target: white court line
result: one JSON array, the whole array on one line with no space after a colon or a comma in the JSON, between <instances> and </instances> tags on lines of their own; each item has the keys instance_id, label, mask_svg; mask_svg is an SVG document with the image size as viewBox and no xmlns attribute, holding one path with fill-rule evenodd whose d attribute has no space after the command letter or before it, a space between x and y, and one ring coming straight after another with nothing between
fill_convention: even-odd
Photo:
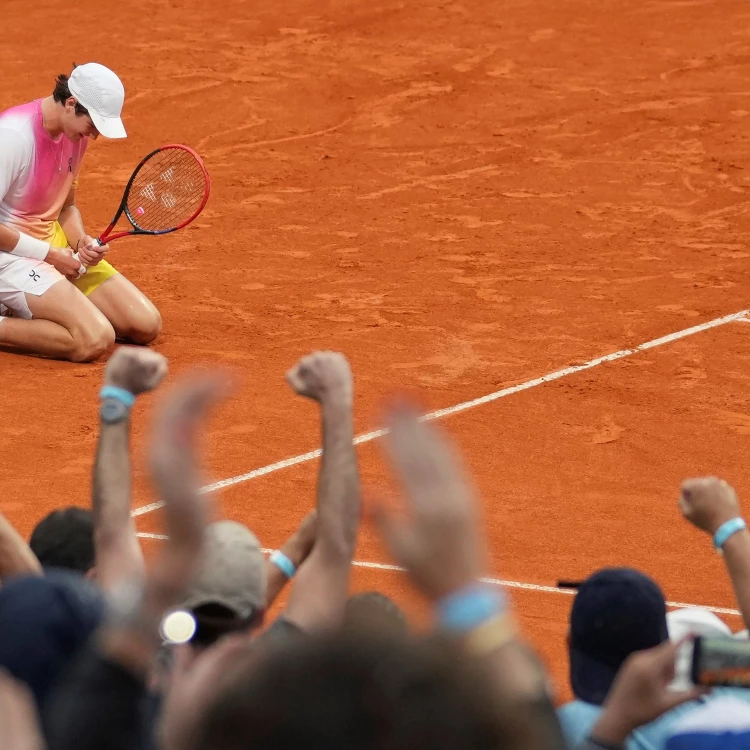
<instances>
[{"instance_id":1,"label":"white court line","mask_svg":"<svg viewBox=\"0 0 750 750\"><path fill-rule=\"evenodd\" d=\"M577 592L571 589L493 578L483 578L482 581L491 584L512 588L573 596ZM675 602L667 602L667 606L671 608L702 608L718 614L740 616L741 614L738 610L726 608ZM404 568L391 564L355 561L351 564L355 567L400 572L406 572ZM164 540L168 538L166 535L146 532L138 532L136 536L142 538ZM271 549L262 549L263 554L269 555L275 551Z\"/></svg>"},{"instance_id":2,"label":"white court line","mask_svg":"<svg viewBox=\"0 0 750 750\"><path fill-rule=\"evenodd\" d=\"M739 312L709 321L644 343L631 349L626 349L593 359L583 364L564 368L545 375L454 406L434 411L422 416L423 421L434 420L470 409L496 400L597 366L606 362L613 361L705 331L731 322L743 319L750 311L744 310ZM282 460L243 474L213 483L201 488L202 493L211 492L318 458L322 455L322 450L318 449L300 455ZM388 432L384 428L354 437L354 445L365 443L381 437ZM132 515L137 517L162 507L162 502L155 502L133 510Z\"/></svg>"}]
</instances>

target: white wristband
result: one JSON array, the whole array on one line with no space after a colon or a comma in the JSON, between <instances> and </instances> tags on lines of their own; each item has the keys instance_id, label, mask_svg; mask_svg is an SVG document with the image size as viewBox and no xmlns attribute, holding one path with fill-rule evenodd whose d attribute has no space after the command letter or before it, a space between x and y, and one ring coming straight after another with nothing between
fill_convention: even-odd
<instances>
[{"instance_id":1,"label":"white wristband","mask_svg":"<svg viewBox=\"0 0 750 750\"><path fill-rule=\"evenodd\" d=\"M18 242L12 252L15 255L45 261L50 249L50 244L32 237L21 232L19 238Z\"/></svg>"}]
</instances>

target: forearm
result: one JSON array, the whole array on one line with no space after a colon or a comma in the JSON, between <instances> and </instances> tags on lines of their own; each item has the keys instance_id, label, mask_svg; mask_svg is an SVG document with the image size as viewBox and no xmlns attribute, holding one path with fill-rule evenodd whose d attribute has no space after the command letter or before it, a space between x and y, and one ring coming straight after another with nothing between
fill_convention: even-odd
<instances>
[{"instance_id":1,"label":"forearm","mask_svg":"<svg viewBox=\"0 0 750 750\"><path fill-rule=\"evenodd\" d=\"M38 560L25 541L4 516L0 515L0 581L14 575L42 575L42 568Z\"/></svg>"},{"instance_id":2,"label":"forearm","mask_svg":"<svg viewBox=\"0 0 750 750\"><path fill-rule=\"evenodd\" d=\"M299 569L284 614L287 620L304 631L309 631L338 626L345 607L360 515L360 501L359 482L353 439L353 426L351 401L324 403L322 408L323 454L318 486L316 535L312 552Z\"/></svg>"},{"instance_id":3,"label":"forearm","mask_svg":"<svg viewBox=\"0 0 750 750\"><path fill-rule=\"evenodd\" d=\"M723 546L723 554L726 566L730 576L735 594L746 628L750 628L750 532L743 530L732 535Z\"/></svg>"},{"instance_id":4,"label":"forearm","mask_svg":"<svg viewBox=\"0 0 750 750\"><path fill-rule=\"evenodd\" d=\"M82 217L80 211L74 203L63 208L59 216L58 221L63 230L71 248L76 249L80 241L86 233L84 227Z\"/></svg>"},{"instance_id":5,"label":"forearm","mask_svg":"<svg viewBox=\"0 0 750 750\"><path fill-rule=\"evenodd\" d=\"M45 260L50 263L51 246L48 243L21 232L12 227L6 225L0 224L0 252L12 253L20 257L27 257L39 260Z\"/></svg>"},{"instance_id":6,"label":"forearm","mask_svg":"<svg viewBox=\"0 0 750 750\"><path fill-rule=\"evenodd\" d=\"M11 253L17 244L20 236L20 232L11 227L0 224L0 251Z\"/></svg>"},{"instance_id":7,"label":"forearm","mask_svg":"<svg viewBox=\"0 0 750 750\"><path fill-rule=\"evenodd\" d=\"M322 403L323 454L318 487L318 533L313 554L319 553L351 562L354 552L361 511L360 489L355 447L353 443L353 419L351 403L330 398Z\"/></svg>"},{"instance_id":8,"label":"forearm","mask_svg":"<svg viewBox=\"0 0 750 750\"><path fill-rule=\"evenodd\" d=\"M267 578L266 597L266 609L270 608L285 587L289 580L283 571L269 559L266 563ZM300 535L298 531L279 549L294 565L298 569L310 553L314 538L300 540Z\"/></svg>"},{"instance_id":9,"label":"forearm","mask_svg":"<svg viewBox=\"0 0 750 750\"><path fill-rule=\"evenodd\" d=\"M119 581L128 578L139 578L143 572L143 560L131 513L131 466L129 448L130 419L114 424L101 423L93 478L93 508L97 578L103 589L109 589Z\"/></svg>"}]
</instances>

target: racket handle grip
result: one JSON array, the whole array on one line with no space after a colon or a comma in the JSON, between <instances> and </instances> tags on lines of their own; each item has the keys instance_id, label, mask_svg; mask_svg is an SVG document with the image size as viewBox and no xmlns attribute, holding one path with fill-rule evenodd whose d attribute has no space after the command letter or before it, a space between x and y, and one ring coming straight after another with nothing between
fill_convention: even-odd
<instances>
[{"instance_id":1,"label":"racket handle grip","mask_svg":"<svg viewBox=\"0 0 750 750\"><path fill-rule=\"evenodd\" d=\"M81 264L79 254L78 252L74 252L73 254L73 258L77 261L79 262L80 266L79 272L81 276L85 274L87 271L86 267L82 262Z\"/></svg>"}]
</instances>

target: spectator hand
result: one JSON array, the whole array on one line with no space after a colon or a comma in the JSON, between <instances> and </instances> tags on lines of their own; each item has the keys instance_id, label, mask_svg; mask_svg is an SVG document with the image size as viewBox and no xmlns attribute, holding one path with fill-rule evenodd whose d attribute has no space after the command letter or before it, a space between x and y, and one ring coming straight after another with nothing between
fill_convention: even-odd
<instances>
[{"instance_id":1,"label":"spectator hand","mask_svg":"<svg viewBox=\"0 0 750 750\"><path fill-rule=\"evenodd\" d=\"M144 348L131 346L121 346L114 353L107 362L105 373L105 385L122 388L136 395L155 389L167 374L168 366L166 358L156 352Z\"/></svg>"},{"instance_id":2,"label":"spectator hand","mask_svg":"<svg viewBox=\"0 0 750 750\"><path fill-rule=\"evenodd\" d=\"M602 713L592 732L592 737L603 744L621 745L633 730L656 719L668 711L685 702L696 699L708 691L698 688L682 692L671 691L667 688L675 675L675 659L678 648L684 640L678 643L666 642L654 648L632 654L621 667L604 704Z\"/></svg>"},{"instance_id":3,"label":"spectator hand","mask_svg":"<svg viewBox=\"0 0 750 750\"><path fill-rule=\"evenodd\" d=\"M372 513L393 558L407 569L414 583L432 600L438 600L457 590L473 584L485 573L485 543L480 530L473 488L463 474L458 457L437 431L426 423L418 421L417 414L410 407L401 405L393 409L388 420L390 431L385 440L388 456L405 489L407 510L405 516L396 514L382 503L375 503Z\"/></svg>"},{"instance_id":4,"label":"spectator hand","mask_svg":"<svg viewBox=\"0 0 750 750\"><path fill-rule=\"evenodd\" d=\"M339 399L347 403L351 403L353 396L353 380L348 361L342 354L325 351L318 351L304 357L286 374L287 381L296 393L322 403L332 398Z\"/></svg>"},{"instance_id":5,"label":"spectator hand","mask_svg":"<svg viewBox=\"0 0 750 750\"><path fill-rule=\"evenodd\" d=\"M735 490L726 482L714 477L688 479L683 483L679 503L680 509L686 519L698 528L712 535L716 532L723 523L741 515L741 511Z\"/></svg>"}]
</instances>

